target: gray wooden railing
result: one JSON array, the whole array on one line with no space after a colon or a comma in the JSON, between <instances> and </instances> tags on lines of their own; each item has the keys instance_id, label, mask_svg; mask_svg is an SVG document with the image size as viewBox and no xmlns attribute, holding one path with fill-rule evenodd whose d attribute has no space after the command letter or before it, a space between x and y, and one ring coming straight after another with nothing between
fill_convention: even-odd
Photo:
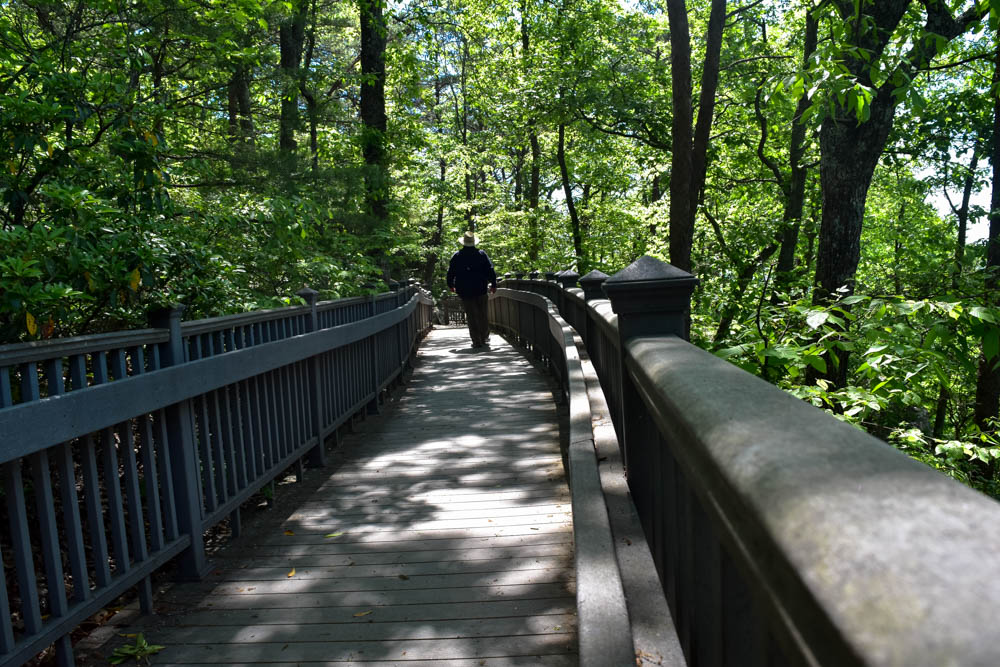
<instances>
[{"instance_id":1,"label":"gray wooden railing","mask_svg":"<svg viewBox=\"0 0 1000 667\"><path fill-rule=\"evenodd\" d=\"M228 517L234 535L240 532L239 506L289 467L324 463L324 443L360 410L377 410L380 394L400 376L421 333L429 327L433 302L426 293L411 286L375 296L320 302L312 289L299 292L310 305L185 322L180 307L155 314L149 329L0 347L0 466L6 521L0 527L0 549L4 578L0 585L0 665L19 665L54 643L59 664L73 664L70 634L77 625L136 585L143 610L152 608L151 574L175 558L179 577L200 578L206 569L203 533Z\"/></svg>"},{"instance_id":2,"label":"gray wooden railing","mask_svg":"<svg viewBox=\"0 0 1000 667\"><path fill-rule=\"evenodd\" d=\"M580 278L583 290L575 288L576 274L564 275L562 286L553 280L507 280L503 287L545 295L583 338L611 409L628 483L670 612L657 620L666 633L676 632L688 664L756 666L801 665L1000 666L1000 647L987 628L1000 605L1000 504L911 459L885 444L687 342L689 301L695 278L647 256L609 279L597 273ZM510 330L528 331L537 324L532 317L504 321Z\"/></svg>"}]
</instances>

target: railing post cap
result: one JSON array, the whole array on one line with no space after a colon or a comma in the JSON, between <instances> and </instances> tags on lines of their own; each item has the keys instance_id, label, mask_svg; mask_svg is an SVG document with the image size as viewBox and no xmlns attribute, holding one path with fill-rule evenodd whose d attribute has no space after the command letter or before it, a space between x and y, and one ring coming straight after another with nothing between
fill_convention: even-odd
<instances>
[{"instance_id":1,"label":"railing post cap","mask_svg":"<svg viewBox=\"0 0 1000 667\"><path fill-rule=\"evenodd\" d=\"M604 283L604 291L614 301L617 295L635 292L659 292L665 290L674 290L685 289L690 291L698 284L699 280L691 274L667 263L649 256L643 256L619 272L608 278Z\"/></svg>"},{"instance_id":2,"label":"railing post cap","mask_svg":"<svg viewBox=\"0 0 1000 667\"><path fill-rule=\"evenodd\" d=\"M506 272L504 275L505 280L506 279L510 279L512 277L512 273L511 272Z\"/></svg>"},{"instance_id":3,"label":"railing post cap","mask_svg":"<svg viewBox=\"0 0 1000 667\"><path fill-rule=\"evenodd\" d=\"M180 320L188 306L178 303L175 303L153 309L148 312L147 319L155 328L167 328L165 327L157 327L157 322L168 322L175 319Z\"/></svg>"},{"instance_id":4,"label":"railing post cap","mask_svg":"<svg viewBox=\"0 0 1000 667\"><path fill-rule=\"evenodd\" d=\"M557 281L562 285L564 289L575 287L580 275L575 271L571 269L568 269L557 273Z\"/></svg>"},{"instance_id":5,"label":"railing post cap","mask_svg":"<svg viewBox=\"0 0 1000 667\"><path fill-rule=\"evenodd\" d=\"M602 284L609 278L608 274L595 269L591 271L587 274L579 278L579 283L584 292L585 300L590 301L596 299L603 298Z\"/></svg>"},{"instance_id":6,"label":"railing post cap","mask_svg":"<svg viewBox=\"0 0 1000 667\"><path fill-rule=\"evenodd\" d=\"M525 274L523 271L521 272L517 272L515 273L515 277L519 280L524 278Z\"/></svg>"},{"instance_id":7,"label":"railing post cap","mask_svg":"<svg viewBox=\"0 0 1000 667\"><path fill-rule=\"evenodd\" d=\"M639 335L654 335L672 333L688 339L690 323L690 301L693 290L699 281L691 274L660 260L647 256L643 256L621 271L607 279L603 284L603 290L611 302L612 310L619 315L619 331L623 340Z\"/></svg>"},{"instance_id":8,"label":"railing post cap","mask_svg":"<svg viewBox=\"0 0 1000 667\"><path fill-rule=\"evenodd\" d=\"M298 290L295 294L303 298L307 303L311 305L318 300L319 292L305 285L302 289Z\"/></svg>"},{"instance_id":9,"label":"railing post cap","mask_svg":"<svg viewBox=\"0 0 1000 667\"><path fill-rule=\"evenodd\" d=\"M544 273L545 280L552 281L554 280L556 276L556 272L549 271Z\"/></svg>"},{"instance_id":10,"label":"railing post cap","mask_svg":"<svg viewBox=\"0 0 1000 667\"><path fill-rule=\"evenodd\" d=\"M388 286L391 291L398 291L400 287L400 283L398 281L392 280L388 282Z\"/></svg>"},{"instance_id":11,"label":"railing post cap","mask_svg":"<svg viewBox=\"0 0 1000 667\"><path fill-rule=\"evenodd\" d=\"M529 277L533 280L537 279L540 275L538 270L532 270L529 275Z\"/></svg>"}]
</instances>

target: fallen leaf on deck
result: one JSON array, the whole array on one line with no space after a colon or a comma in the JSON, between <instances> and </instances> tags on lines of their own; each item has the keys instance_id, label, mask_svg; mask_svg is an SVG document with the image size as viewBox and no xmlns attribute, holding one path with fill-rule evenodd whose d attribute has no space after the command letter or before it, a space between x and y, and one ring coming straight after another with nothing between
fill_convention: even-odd
<instances>
[{"instance_id":1,"label":"fallen leaf on deck","mask_svg":"<svg viewBox=\"0 0 1000 667\"><path fill-rule=\"evenodd\" d=\"M324 535L324 538L333 538L338 537L343 535L343 532L334 532L336 533L331 533Z\"/></svg>"},{"instance_id":2,"label":"fallen leaf on deck","mask_svg":"<svg viewBox=\"0 0 1000 667\"><path fill-rule=\"evenodd\" d=\"M285 530L283 534L287 536L291 536L295 535L294 531L290 530Z\"/></svg>"},{"instance_id":3,"label":"fallen leaf on deck","mask_svg":"<svg viewBox=\"0 0 1000 667\"><path fill-rule=\"evenodd\" d=\"M372 613L372 609L367 611L360 612L352 614L355 617L363 617L368 615Z\"/></svg>"},{"instance_id":4,"label":"fallen leaf on deck","mask_svg":"<svg viewBox=\"0 0 1000 667\"><path fill-rule=\"evenodd\" d=\"M398 578L402 580L409 580L409 578L408 576L404 574L400 574L399 576L398 574Z\"/></svg>"},{"instance_id":5,"label":"fallen leaf on deck","mask_svg":"<svg viewBox=\"0 0 1000 667\"><path fill-rule=\"evenodd\" d=\"M539 528L535 527L531 527L530 530L539 530Z\"/></svg>"},{"instance_id":6,"label":"fallen leaf on deck","mask_svg":"<svg viewBox=\"0 0 1000 667\"><path fill-rule=\"evenodd\" d=\"M296 572L295 568L291 568L293 569L289 572L288 571L287 577L291 578L291 577L295 576Z\"/></svg>"}]
</instances>

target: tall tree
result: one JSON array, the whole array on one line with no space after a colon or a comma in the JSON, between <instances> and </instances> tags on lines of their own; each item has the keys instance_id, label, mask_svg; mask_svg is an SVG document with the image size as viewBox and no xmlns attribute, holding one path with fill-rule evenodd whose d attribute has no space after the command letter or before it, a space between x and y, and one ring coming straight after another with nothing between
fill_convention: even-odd
<instances>
[{"instance_id":1,"label":"tall tree","mask_svg":"<svg viewBox=\"0 0 1000 667\"><path fill-rule=\"evenodd\" d=\"M989 216L989 236L987 244L986 271L985 284L987 300L994 305L1000 302L1000 233L1000 171L1000 109L1000 40L996 45L993 80L991 89L994 101L992 147L991 153L992 175L991 205ZM1000 406L1000 369L997 364L1000 359L997 349L987 350L984 337L984 344L979 362L976 387L974 421L982 429L986 429L989 420L997 417Z\"/></svg>"},{"instance_id":2,"label":"tall tree","mask_svg":"<svg viewBox=\"0 0 1000 667\"><path fill-rule=\"evenodd\" d=\"M299 123L298 102L302 84L301 64L305 39L305 30L309 5L308 0L295 0L291 5L291 14L279 25L279 63L282 85L280 108L279 147L288 166L292 169L297 146L296 133Z\"/></svg>"},{"instance_id":3,"label":"tall tree","mask_svg":"<svg viewBox=\"0 0 1000 667\"><path fill-rule=\"evenodd\" d=\"M365 165L365 211L370 217L373 228L383 229L389 219L388 200L389 196L388 161L386 146L387 117L386 112L385 89L386 71L385 54L387 39L387 28L384 16L384 0L358 0L360 19L360 47L361 83L360 117L363 127L361 137L362 152Z\"/></svg>"},{"instance_id":4,"label":"tall tree","mask_svg":"<svg viewBox=\"0 0 1000 667\"><path fill-rule=\"evenodd\" d=\"M672 125L672 147L670 193L670 263L685 271L691 271L691 254L698 200L705 180L708 144L713 120L721 50L726 14L726 0L712 0L706 39L706 48L700 87L697 124L692 127L694 117L692 90L691 45L686 0L666 0L670 29L673 116Z\"/></svg>"},{"instance_id":5,"label":"tall tree","mask_svg":"<svg viewBox=\"0 0 1000 667\"><path fill-rule=\"evenodd\" d=\"M818 304L826 304L845 294L853 293L860 254L860 241L867 197L876 166L882 156L898 107L905 98L908 84L948 43L982 18L985 9L978 3L954 17L947 4L936 0L831 0L835 53L846 73L846 77L832 77L833 84L840 87L826 97L831 110L822 123L820 133L820 172L823 206L817 253L814 300ZM924 6L925 18L921 32L898 59L890 48L904 19L917 4ZM827 377L838 387L846 386L849 351L842 347L829 359ZM889 68L887 76L882 73L882 67Z\"/></svg>"}]
</instances>

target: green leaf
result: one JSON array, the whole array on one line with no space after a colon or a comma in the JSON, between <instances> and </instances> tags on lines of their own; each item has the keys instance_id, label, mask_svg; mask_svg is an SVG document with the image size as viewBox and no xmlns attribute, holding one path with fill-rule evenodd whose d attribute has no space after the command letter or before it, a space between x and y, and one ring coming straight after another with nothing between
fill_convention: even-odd
<instances>
[{"instance_id":1,"label":"green leaf","mask_svg":"<svg viewBox=\"0 0 1000 667\"><path fill-rule=\"evenodd\" d=\"M827 366L826 362L822 357L813 355L805 356L805 361L812 367L819 372L825 374L827 371ZM826 390L825 382L820 385ZM821 380L817 380L817 384L820 384Z\"/></svg>"},{"instance_id":2,"label":"green leaf","mask_svg":"<svg viewBox=\"0 0 1000 667\"><path fill-rule=\"evenodd\" d=\"M982 352L985 359L989 360L995 358L1000 350L1000 330L996 327L988 327L983 335L982 342Z\"/></svg>"},{"instance_id":3,"label":"green leaf","mask_svg":"<svg viewBox=\"0 0 1000 667\"><path fill-rule=\"evenodd\" d=\"M809 327L813 329L816 329L823 325L830 317L830 312L823 310L813 310L807 315L806 322Z\"/></svg>"}]
</instances>

